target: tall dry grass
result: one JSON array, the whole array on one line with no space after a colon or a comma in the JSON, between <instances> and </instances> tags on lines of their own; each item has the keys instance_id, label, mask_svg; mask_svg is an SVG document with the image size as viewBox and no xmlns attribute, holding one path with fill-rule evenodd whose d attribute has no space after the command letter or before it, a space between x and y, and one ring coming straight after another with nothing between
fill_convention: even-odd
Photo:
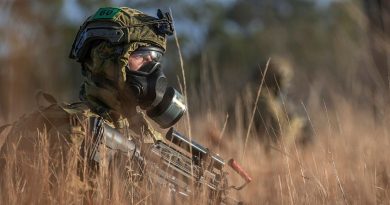
<instances>
[{"instance_id":1,"label":"tall dry grass","mask_svg":"<svg viewBox=\"0 0 390 205\"><path fill-rule=\"evenodd\" d=\"M199 131L193 135L204 137L199 140L217 150L221 150L221 154L227 158L243 159L241 163L253 177L253 181L242 191L237 193L238 198L251 204L390 204L390 177L390 165L389 150L390 140L388 124L389 120L388 116L377 117L372 107L359 105L351 100L345 98L341 96L334 97L337 101L331 110L325 103L309 110L308 112L314 132L313 141L305 146L295 143L289 144L290 140L284 138L272 147L270 152L266 151L264 146L257 140L255 135L250 134L244 157L242 154L245 144L246 129L223 134L222 147L214 147L209 135L205 130L210 129L210 124L214 124L213 129L217 130L214 135L219 136L224 128L224 118L217 118L211 113L205 118L194 120L194 129ZM240 177L232 176L234 183L240 184Z\"/></svg>"},{"instance_id":2,"label":"tall dry grass","mask_svg":"<svg viewBox=\"0 0 390 205\"><path fill-rule=\"evenodd\" d=\"M343 96L334 94L332 108L324 102L307 108L307 113L314 131L313 141L305 147L293 143L288 144L286 139L282 137L280 141L274 145L270 152L266 151L253 133L249 134L245 154L243 155L247 130L243 127L239 130L225 129L227 117L223 109L209 109L201 110L201 117L194 116L191 120L193 124L193 138L210 147L219 153L226 159L232 158L241 159L240 163L249 172L254 181L241 191L233 194L237 198L250 204L390 204L390 140L388 123L390 119L386 116L378 117L372 107L359 104ZM6 156L6 166L2 169L0 193L1 204L159 204L173 204L168 194L147 181L139 182L133 181L128 169L119 166L101 170L96 178L94 191L87 191L91 184L79 180L75 172L77 165L75 152L68 152L67 160L57 165L51 164L50 159L49 145L46 137L47 133L38 133L38 139L34 145L36 154L32 157L16 153L12 153ZM230 172L231 184L239 184L243 181L229 168L225 168ZM218 144L209 138L217 132ZM183 123L179 123L179 129L185 127ZM377 108L382 109L386 114L386 108ZM16 165L22 163L22 168Z\"/></svg>"},{"instance_id":3,"label":"tall dry grass","mask_svg":"<svg viewBox=\"0 0 390 205\"><path fill-rule=\"evenodd\" d=\"M172 197L168 191L161 190L159 186L155 185L149 175L145 175L144 180L139 180L140 176L134 163L123 163L131 159L124 156L120 159L119 158L109 164L105 160L100 164L98 172L92 170L80 162L85 161L85 158L80 157L80 153L79 146L74 145L58 147L53 150L53 138L52 133L36 131L37 133L31 133L27 140L31 142L31 147L26 149L24 139L17 139L15 143L3 144L8 147L8 151L2 152L0 186L0 204L158 204L162 203L169 204ZM103 157L106 153L103 150ZM14 137L18 138L18 136L9 136Z\"/></svg>"}]
</instances>

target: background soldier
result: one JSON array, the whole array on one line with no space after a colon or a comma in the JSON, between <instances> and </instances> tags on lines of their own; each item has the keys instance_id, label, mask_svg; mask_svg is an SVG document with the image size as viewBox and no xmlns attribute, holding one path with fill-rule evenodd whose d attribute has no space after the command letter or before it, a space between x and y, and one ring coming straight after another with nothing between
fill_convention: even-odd
<instances>
[{"instance_id":1,"label":"background soldier","mask_svg":"<svg viewBox=\"0 0 390 205\"><path fill-rule=\"evenodd\" d=\"M40 106L38 110L22 117L16 122L11 125L3 126L0 130L3 143L1 155L2 187L7 185L13 173L19 171L23 172L29 185L36 183L37 191L37 196L47 191L42 180L27 177L37 169L33 163L47 159L45 163L51 173L41 173L50 175L51 184L58 185L69 179L73 179L77 188L89 189L85 179L94 169L88 171L88 166L82 163L85 157L85 152L94 134L99 129L97 121L118 131L123 135L129 137L140 146L158 139L162 140L161 135L152 128L146 119L144 113L139 110L138 106L147 111L148 115L162 127L166 128L174 124L181 116L186 109L177 110L177 115L169 114L168 118L161 109L160 103L165 100L166 92L174 89L167 87L167 82L158 62L166 50L166 36L173 33L172 21L168 13L164 14L158 9L158 19L131 8L101 8L95 14L88 18L80 28L72 47L70 57L81 63L84 80L80 93L81 102L67 104L57 103L53 97L42 92L37 95L39 102L46 101L50 106ZM79 177L84 180L80 182Z\"/></svg>"},{"instance_id":2,"label":"background soldier","mask_svg":"<svg viewBox=\"0 0 390 205\"><path fill-rule=\"evenodd\" d=\"M309 125L307 119L298 114L296 107L290 101L286 100L286 95L293 73L290 62L287 59L276 57L270 60L266 73L266 63L262 64L261 68L255 70L247 81L248 82L242 92L236 105L235 111L229 111L234 113L235 118L231 122L235 121L236 125L231 125L244 131L248 128L250 119L253 111L253 106L240 106L243 105L254 105L258 88L265 74L263 85L256 108L251 131L260 141L264 145L266 150L270 150L270 145L278 143L282 140L288 145L295 142L302 143L306 143L310 138L311 134Z\"/></svg>"}]
</instances>

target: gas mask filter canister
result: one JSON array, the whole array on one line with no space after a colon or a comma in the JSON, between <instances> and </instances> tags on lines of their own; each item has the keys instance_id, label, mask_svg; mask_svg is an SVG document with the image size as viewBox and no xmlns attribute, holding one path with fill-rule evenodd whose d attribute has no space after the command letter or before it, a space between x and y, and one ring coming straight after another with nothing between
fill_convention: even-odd
<instances>
[{"instance_id":1,"label":"gas mask filter canister","mask_svg":"<svg viewBox=\"0 0 390 205\"><path fill-rule=\"evenodd\" d=\"M127 69L127 84L134 94L140 107L145 110L148 117L149 117L163 128L168 128L175 124L182 116L187 109L184 98L177 90L172 87L167 87L167 82L166 77L162 71L160 63L156 62L150 62L139 69L138 71L134 71Z\"/></svg>"}]
</instances>

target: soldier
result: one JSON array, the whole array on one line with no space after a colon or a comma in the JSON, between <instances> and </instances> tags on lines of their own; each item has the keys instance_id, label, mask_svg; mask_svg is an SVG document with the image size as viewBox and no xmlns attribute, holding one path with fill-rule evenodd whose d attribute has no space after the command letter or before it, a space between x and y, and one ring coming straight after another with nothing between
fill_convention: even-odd
<instances>
[{"instance_id":1,"label":"soldier","mask_svg":"<svg viewBox=\"0 0 390 205\"><path fill-rule=\"evenodd\" d=\"M290 63L285 59L278 57L271 59L266 72L265 73L266 68L265 64L260 70L256 68L256 71L248 81L251 82L246 85L245 90L240 98L238 105L235 110L236 122L240 122L240 118L242 118L241 129L247 129L253 111L252 106L255 102L257 90L264 76L264 80L263 85L256 108L252 126L252 131L264 145L266 150L270 149L272 145L283 139L286 144L291 144L295 141L305 143L309 138L310 129L305 118L298 114L294 106L285 99L287 90L289 86L292 75L292 71ZM246 106L240 106L241 105L248 105Z\"/></svg>"},{"instance_id":2,"label":"soldier","mask_svg":"<svg viewBox=\"0 0 390 205\"><path fill-rule=\"evenodd\" d=\"M58 185L72 178L79 190L78 184L89 187L90 183L85 183L87 177L92 178L94 174L104 163L103 154L98 155L99 150L91 155L90 150L95 138L103 133L106 139L111 139L110 134L118 132L130 139L138 147L156 140L163 140L160 133L155 131L145 117L144 111L153 120L163 128L169 127L176 123L186 109L180 100L180 94L175 89L168 87L166 79L158 63L166 50L166 36L173 34L173 25L169 13L157 12L157 18L145 14L140 11L126 7L116 8L100 8L94 15L88 18L80 28L72 47L70 58L77 60L81 64L84 81L80 93L80 102L69 104L59 104L48 94L40 93L38 99L48 101L49 106L40 106L38 110L22 117L15 123L0 128L0 135L4 143L1 150L1 157L2 187L13 183L14 174L21 171L28 185L35 183L37 189L31 191L36 197L48 191L45 187L43 181L35 178L29 178L38 166L46 166L48 173L42 173L42 176L49 175L50 184ZM99 166L90 166L89 159L90 154ZM119 151L121 146L133 146L133 144L106 145L116 147ZM3 201L12 201L3 194ZM139 150L134 148L134 156Z\"/></svg>"}]
</instances>

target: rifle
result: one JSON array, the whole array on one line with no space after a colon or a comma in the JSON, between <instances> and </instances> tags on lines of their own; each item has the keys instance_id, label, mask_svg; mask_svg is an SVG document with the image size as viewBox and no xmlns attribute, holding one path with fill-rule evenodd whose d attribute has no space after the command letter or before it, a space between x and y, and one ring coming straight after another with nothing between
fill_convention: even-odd
<instances>
[{"instance_id":1,"label":"rifle","mask_svg":"<svg viewBox=\"0 0 390 205\"><path fill-rule=\"evenodd\" d=\"M148 150L145 154L141 154L141 152L134 141L128 139L115 129L104 123L102 118L91 118L90 135L92 139L91 147L88 153L88 160L99 164L103 158L101 151L102 146L107 148L107 153L104 155L112 158L118 151L124 153L143 168L154 180L160 186L169 188L177 197L186 200L192 200L201 194L206 194L208 198L208 204L243 204L229 196L230 190L240 190L246 186L252 179L238 164L234 159L230 159L227 163L231 168L243 178L245 182L240 186L230 186L227 178L228 172L224 170L226 161L218 155L209 150L209 149L186 137L172 128L170 128L165 137L164 141L160 140L156 141Z\"/></svg>"}]
</instances>

